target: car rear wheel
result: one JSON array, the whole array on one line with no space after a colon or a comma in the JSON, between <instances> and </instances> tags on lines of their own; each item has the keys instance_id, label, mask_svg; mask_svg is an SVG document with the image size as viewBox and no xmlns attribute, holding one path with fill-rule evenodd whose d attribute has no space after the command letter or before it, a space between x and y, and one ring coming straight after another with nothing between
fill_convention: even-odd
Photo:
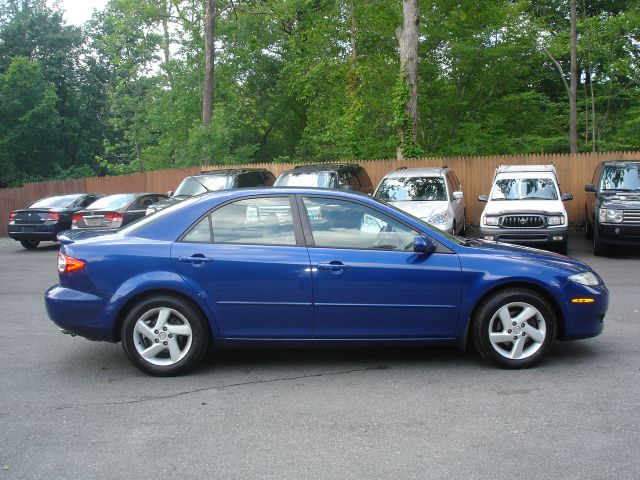
<instances>
[{"instance_id":1,"label":"car rear wheel","mask_svg":"<svg viewBox=\"0 0 640 480\"><path fill-rule=\"evenodd\" d=\"M484 301L475 314L473 321L473 335L476 348L485 360L507 369L529 368L540 362L549 350L555 338L557 321L553 310L544 298L532 291L518 288L501 291Z\"/></svg>"},{"instance_id":2,"label":"car rear wheel","mask_svg":"<svg viewBox=\"0 0 640 480\"><path fill-rule=\"evenodd\" d=\"M40 242L36 240L21 240L20 242L22 246L26 249L36 249L38 246Z\"/></svg>"},{"instance_id":3,"label":"car rear wheel","mask_svg":"<svg viewBox=\"0 0 640 480\"><path fill-rule=\"evenodd\" d=\"M128 357L139 370L154 376L172 376L182 374L195 366L202 358L207 348L209 341L207 324L200 311L189 302L180 298L164 295L145 298L133 307L127 315L123 323L121 335L124 350Z\"/></svg>"}]
</instances>

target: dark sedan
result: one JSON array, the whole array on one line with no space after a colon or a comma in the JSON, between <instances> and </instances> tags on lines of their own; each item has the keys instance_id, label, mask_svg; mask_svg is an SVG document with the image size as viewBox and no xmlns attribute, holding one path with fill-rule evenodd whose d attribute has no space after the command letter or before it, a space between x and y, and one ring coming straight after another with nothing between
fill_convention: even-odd
<instances>
[{"instance_id":1,"label":"dark sedan","mask_svg":"<svg viewBox=\"0 0 640 480\"><path fill-rule=\"evenodd\" d=\"M116 229L128 224L144 216L148 206L167 199L167 195L154 193L124 193L111 195L101 198L87 207L86 209L78 212L73 216L72 229Z\"/></svg>"},{"instance_id":2,"label":"dark sedan","mask_svg":"<svg viewBox=\"0 0 640 480\"><path fill-rule=\"evenodd\" d=\"M65 195L48 197L39 200L24 209L14 211L10 213L8 228L9 237L20 242L24 248L33 249L37 247L41 241L55 241L59 232L70 229L74 213L86 207L99 199L103 195L77 193Z\"/></svg>"}]
</instances>

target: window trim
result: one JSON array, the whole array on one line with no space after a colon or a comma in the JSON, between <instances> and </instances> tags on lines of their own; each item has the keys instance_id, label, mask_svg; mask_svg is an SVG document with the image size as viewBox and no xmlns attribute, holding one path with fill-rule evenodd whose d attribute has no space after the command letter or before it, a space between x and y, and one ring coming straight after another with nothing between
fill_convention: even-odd
<instances>
[{"instance_id":1,"label":"window trim","mask_svg":"<svg viewBox=\"0 0 640 480\"><path fill-rule=\"evenodd\" d=\"M299 211L299 207L293 195L272 195L267 194L265 195L255 195L239 197L225 201L209 210L190 225L176 241L176 243L194 244L201 245L229 245L275 247L305 247L303 228L300 221L301 216ZM254 243L219 242L213 241L213 224L211 216L217 210L230 204L246 200L255 199L264 199L267 198L287 198L290 204L294 234L296 242L295 244L276 244ZM209 242L195 242L185 241L184 238L190 234L205 217L208 217L209 229Z\"/></svg>"}]
</instances>

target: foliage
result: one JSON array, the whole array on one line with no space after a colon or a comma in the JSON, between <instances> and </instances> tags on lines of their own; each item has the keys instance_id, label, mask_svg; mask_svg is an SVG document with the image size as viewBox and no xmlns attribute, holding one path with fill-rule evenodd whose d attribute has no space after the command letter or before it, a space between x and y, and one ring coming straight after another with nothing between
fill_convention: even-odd
<instances>
[{"instance_id":1,"label":"foliage","mask_svg":"<svg viewBox=\"0 0 640 480\"><path fill-rule=\"evenodd\" d=\"M59 7L44 0L0 0L0 185L17 185L28 179L96 173L118 174L206 163L224 164L392 158L400 144L406 155L478 155L568 151L568 96L557 65L569 80L569 16L567 0L421 0L418 88L419 124L417 145L397 132L406 128L407 83L399 75L398 45L394 30L403 22L401 0L220 0L216 2L213 122L209 128L202 127L202 85L204 77L204 2L200 0L111 0L82 28L66 25ZM578 1L579 147L583 151L640 149L640 69L640 6L636 0Z\"/></svg>"}]
</instances>

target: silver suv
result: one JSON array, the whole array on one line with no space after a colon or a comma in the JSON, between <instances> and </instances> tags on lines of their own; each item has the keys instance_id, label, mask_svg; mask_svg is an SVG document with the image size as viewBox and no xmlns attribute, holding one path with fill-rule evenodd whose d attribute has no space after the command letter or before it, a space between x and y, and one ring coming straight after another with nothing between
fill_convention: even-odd
<instances>
[{"instance_id":1,"label":"silver suv","mask_svg":"<svg viewBox=\"0 0 640 480\"><path fill-rule=\"evenodd\" d=\"M438 168L410 168L402 167L386 175L375 190L374 197L387 202L423 220L444 231L457 235L464 235L466 228L466 207L461 183L453 171L444 165Z\"/></svg>"}]
</instances>

